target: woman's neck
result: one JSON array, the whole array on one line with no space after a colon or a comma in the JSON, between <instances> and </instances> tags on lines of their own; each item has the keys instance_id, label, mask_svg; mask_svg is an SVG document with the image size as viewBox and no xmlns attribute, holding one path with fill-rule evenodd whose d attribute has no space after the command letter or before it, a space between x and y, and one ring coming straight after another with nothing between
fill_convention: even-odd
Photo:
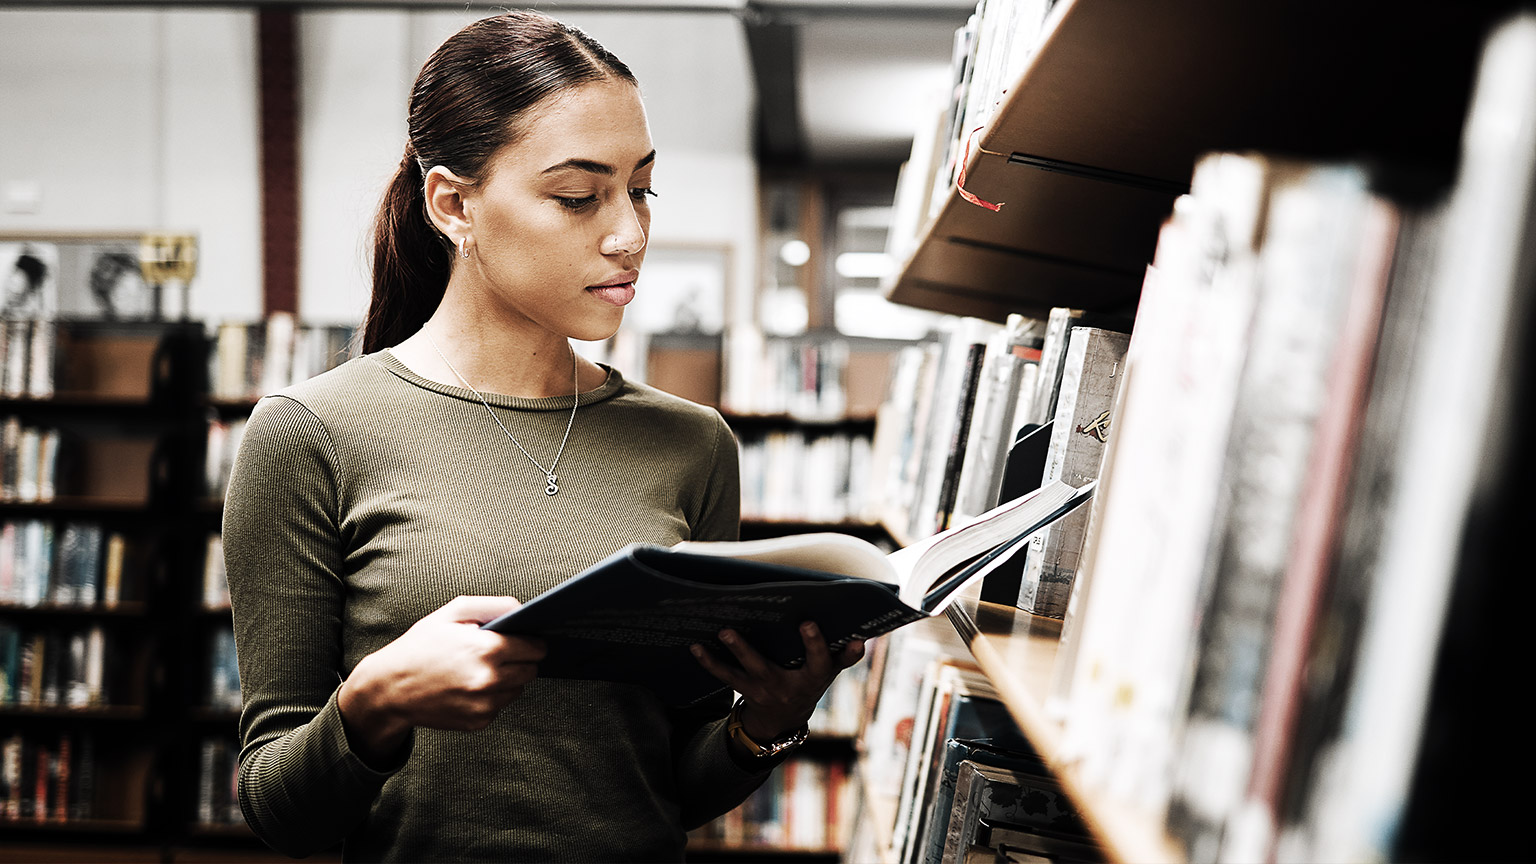
<instances>
[{"instance_id":1,"label":"woman's neck","mask_svg":"<svg viewBox=\"0 0 1536 864\"><path fill-rule=\"evenodd\" d=\"M454 387L469 387L482 392L530 398L559 396L599 386L607 373L577 356L565 337L539 328L535 333L518 332L482 316L459 316L441 306L421 330L391 349L395 357L420 376ZM573 381L573 362L581 372L579 385Z\"/></svg>"}]
</instances>

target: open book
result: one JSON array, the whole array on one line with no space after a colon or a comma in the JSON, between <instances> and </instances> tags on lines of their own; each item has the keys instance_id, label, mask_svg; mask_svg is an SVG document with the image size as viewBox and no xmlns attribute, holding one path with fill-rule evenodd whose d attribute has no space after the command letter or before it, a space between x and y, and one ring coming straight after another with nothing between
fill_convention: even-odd
<instances>
[{"instance_id":1,"label":"open book","mask_svg":"<svg viewBox=\"0 0 1536 864\"><path fill-rule=\"evenodd\" d=\"M716 637L723 628L732 628L767 658L791 669L804 661L804 647L798 628L803 621L815 620L834 654L854 639L875 637L943 611L961 589L1005 562L1030 536L1090 498L1094 484L1078 488L1056 481L967 522L889 555L865 540L837 533L817 533L741 542L684 542L671 547L634 543L483 627L498 632L542 637L549 650L539 669L540 677L606 680L649 687L671 705L689 704L727 687L703 669L688 649L698 643L727 660L733 659Z\"/></svg>"}]
</instances>

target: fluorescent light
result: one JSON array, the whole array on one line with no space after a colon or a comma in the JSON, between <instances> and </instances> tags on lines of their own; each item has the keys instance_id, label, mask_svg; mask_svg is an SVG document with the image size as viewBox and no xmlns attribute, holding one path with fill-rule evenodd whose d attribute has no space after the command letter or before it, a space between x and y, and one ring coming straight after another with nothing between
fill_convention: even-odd
<instances>
[{"instance_id":1,"label":"fluorescent light","mask_svg":"<svg viewBox=\"0 0 1536 864\"><path fill-rule=\"evenodd\" d=\"M803 265L809 261L810 251L808 244L803 241L797 239L787 241L780 247L779 256L784 263L797 267Z\"/></svg>"},{"instance_id":2,"label":"fluorescent light","mask_svg":"<svg viewBox=\"0 0 1536 864\"><path fill-rule=\"evenodd\" d=\"M894 266L891 258L883 252L845 252L837 256L835 263L836 273L847 278L883 278L894 271Z\"/></svg>"}]
</instances>

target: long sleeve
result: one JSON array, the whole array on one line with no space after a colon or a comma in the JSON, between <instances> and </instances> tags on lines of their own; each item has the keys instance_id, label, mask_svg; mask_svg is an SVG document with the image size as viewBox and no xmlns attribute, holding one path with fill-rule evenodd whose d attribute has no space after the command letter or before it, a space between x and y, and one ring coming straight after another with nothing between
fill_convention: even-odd
<instances>
[{"instance_id":1,"label":"long sleeve","mask_svg":"<svg viewBox=\"0 0 1536 864\"><path fill-rule=\"evenodd\" d=\"M223 528L243 695L238 796L247 821L266 844L288 855L303 856L335 845L364 818L390 772L373 770L350 749L335 697L344 674L341 635L344 594L337 521L340 492L335 450L321 422L302 405L282 396L263 400L249 420L233 470L226 501Z\"/></svg>"},{"instance_id":2,"label":"long sleeve","mask_svg":"<svg viewBox=\"0 0 1536 864\"><path fill-rule=\"evenodd\" d=\"M681 820L685 828L697 827L734 808L763 783L780 760L772 760L746 768L730 755L724 721L733 701L730 693L723 693L699 705L673 712L677 783L680 792ZM704 490L700 515L693 527L693 539L705 541L725 541L739 538L740 504L739 452L731 429L720 419L715 431L713 469Z\"/></svg>"}]
</instances>

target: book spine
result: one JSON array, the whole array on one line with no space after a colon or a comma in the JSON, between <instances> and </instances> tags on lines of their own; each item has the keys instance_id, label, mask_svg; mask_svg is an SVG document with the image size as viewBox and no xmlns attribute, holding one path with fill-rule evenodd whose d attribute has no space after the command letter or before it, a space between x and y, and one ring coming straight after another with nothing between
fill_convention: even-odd
<instances>
[{"instance_id":1,"label":"book spine","mask_svg":"<svg viewBox=\"0 0 1536 864\"><path fill-rule=\"evenodd\" d=\"M1060 480L1077 488L1097 478L1112 419L1112 411L1129 340L1127 334L1087 327L1073 329L1063 368L1063 383L1053 424L1044 481ZM1056 618L1063 617L1082 551L1089 511L1084 507L1064 517L1031 538L1019 605L1038 615Z\"/></svg>"},{"instance_id":2,"label":"book spine","mask_svg":"<svg viewBox=\"0 0 1536 864\"><path fill-rule=\"evenodd\" d=\"M124 563L126 551L126 540L123 534L114 531L107 537L102 577L101 603L104 608L111 609L117 607L122 599L122 583Z\"/></svg>"},{"instance_id":3,"label":"book spine","mask_svg":"<svg viewBox=\"0 0 1536 864\"><path fill-rule=\"evenodd\" d=\"M51 398L54 393L54 378L56 326L52 320L40 319L32 322L30 338L26 392L29 397L42 399Z\"/></svg>"},{"instance_id":4,"label":"book spine","mask_svg":"<svg viewBox=\"0 0 1536 864\"><path fill-rule=\"evenodd\" d=\"M1361 252L1362 232L1375 205L1367 193L1362 171L1327 166L1310 168L1273 192L1259 265L1261 288L1248 357L1240 381L1222 486L1224 503L1203 574L1195 669L1190 679L1170 813L1170 827L1199 858L1215 854L1224 826L1248 785L1260 681L1272 643L1275 603L1302 492L1306 464L1313 447L1329 369L1337 350Z\"/></svg>"},{"instance_id":5,"label":"book spine","mask_svg":"<svg viewBox=\"0 0 1536 864\"><path fill-rule=\"evenodd\" d=\"M939 531L949 528L958 491L961 471L970 437L970 431L986 350L986 344L974 343L967 346L961 382L961 396L957 406L956 417L951 427L944 463L942 483L939 493L935 523Z\"/></svg>"}]
</instances>

